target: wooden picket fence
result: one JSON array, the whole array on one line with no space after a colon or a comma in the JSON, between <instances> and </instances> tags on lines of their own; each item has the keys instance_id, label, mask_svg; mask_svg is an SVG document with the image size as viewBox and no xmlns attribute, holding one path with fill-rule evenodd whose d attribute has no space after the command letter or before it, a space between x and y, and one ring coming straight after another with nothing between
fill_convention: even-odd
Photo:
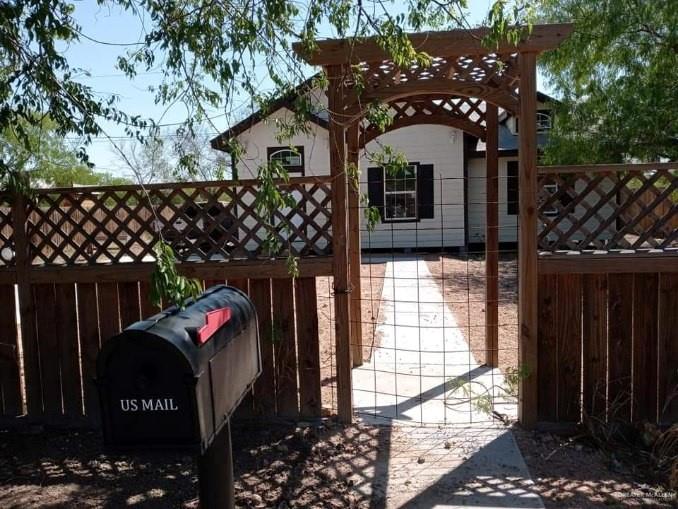
<instances>
[{"instance_id":1,"label":"wooden picket fence","mask_svg":"<svg viewBox=\"0 0 678 509\"><path fill-rule=\"evenodd\" d=\"M249 398L242 404L242 415L262 415L296 419L321 416L320 372L316 278L332 275L330 181L322 178L299 178L280 184L298 200L299 207L276 211L273 217L260 218L255 202L258 190L256 181L167 184L39 191L31 204L18 199L0 203L0 276L0 419L4 422L30 422L62 426L99 426L99 411L95 380L95 362L102 344L127 326L159 311L150 305L149 278L154 266L152 248L161 234L171 242L181 242L179 271L202 280L206 286L227 282L249 293L258 313L263 370ZM273 233L287 249L274 258L266 252L266 232ZM284 257L288 251L298 256L301 278L291 279ZM290 222L285 230L275 225Z\"/></svg>"},{"instance_id":2,"label":"wooden picket fence","mask_svg":"<svg viewBox=\"0 0 678 509\"><path fill-rule=\"evenodd\" d=\"M148 281L123 281L125 282L43 283L32 285L32 311L20 319L34 323L32 337L21 338L21 353L17 347L15 285L0 285L0 373L1 413L5 418L24 414L32 422L63 426L99 426L99 403L95 382L96 358L103 343L129 325L160 310L150 305ZM248 293L256 308L259 321L262 359L262 374L253 389L252 396L245 400L242 415L259 415L295 418L320 416L321 406L316 282L314 277L295 279L230 279L227 283ZM226 280L205 280L205 286L225 283ZM21 366L25 382L21 383Z\"/></svg>"},{"instance_id":3,"label":"wooden picket fence","mask_svg":"<svg viewBox=\"0 0 678 509\"><path fill-rule=\"evenodd\" d=\"M670 424L678 421L678 167L675 162L642 164L547 167L539 168L542 199L539 207L538 310L537 372L538 420L544 422L577 423L592 417L605 420Z\"/></svg>"}]
</instances>

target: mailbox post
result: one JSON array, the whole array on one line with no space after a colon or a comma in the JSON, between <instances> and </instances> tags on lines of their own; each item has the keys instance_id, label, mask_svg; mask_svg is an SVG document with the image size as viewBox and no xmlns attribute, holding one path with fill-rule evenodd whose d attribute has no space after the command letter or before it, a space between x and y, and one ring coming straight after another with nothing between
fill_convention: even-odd
<instances>
[{"instance_id":1,"label":"mailbox post","mask_svg":"<svg viewBox=\"0 0 678 509\"><path fill-rule=\"evenodd\" d=\"M102 407L102 420L105 444L110 447L129 450L155 449L191 451L198 454L201 508L206 509L234 508L232 453L230 433L230 417L261 372L258 326L255 308L247 296L237 289L221 285L210 289L183 310L170 309L131 326L105 343L97 360L97 379Z\"/></svg>"}]
</instances>

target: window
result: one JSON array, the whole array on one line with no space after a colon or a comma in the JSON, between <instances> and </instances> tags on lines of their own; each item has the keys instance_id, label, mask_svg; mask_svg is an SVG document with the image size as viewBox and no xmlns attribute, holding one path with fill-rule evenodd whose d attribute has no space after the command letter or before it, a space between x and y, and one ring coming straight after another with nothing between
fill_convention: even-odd
<instances>
[{"instance_id":1,"label":"window","mask_svg":"<svg viewBox=\"0 0 678 509\"><path fill-rule=\"evenodd\" d=\"M558 192L558 184L554 183L549 184L544 184L543 187L544 192L543 195L543 200L545 201ZM555 201L551 208L543 210L542 213L544 216L551 217L558 216L559 212L558 208L555 205Z\"/></svg>"},{"instance_id":2,"label":"window","mask_svg":"<svg viewBox=\"0 0 678 509\"><path fill-rule=\"evenodd\" d=\"M412 165L405 168L396 175L386 175L384 183L384 211L385 219L394 221L403 220L417 220L417 187L416 166Z\"/></svg>"},{"instance_id":3,"label":"window","mask_svg":"<svg viewBox=\"0 0 678 509\"><path fill-rule=\"evenodd\" d=\"M277 161L278 163L290 173L299 173L304 174L304 150L303 146L297 146L293 147L269 147L267 150L267 157L269 162Z\"/></svg>"},{"instance_id":4,"label":"window","mask_svg":"<svg viewBox=\"0 0 678 509\"><path fill-rule=\"evenodd\" d=\"M544 132L550 130L552 126L552 113L548 110L539 110L537 113L537 132Z\"/></svg>"},{"instance_id":5,"label":"window","mask_svg":"<svg viewBox=\"0 0 678 509\"><path fill-rule=\"evenodd\" d=\"M519 189L518 184L519 182L518 161L508 161L507 164L506 192L507 196L507 215L518 215L519 195Z\"/></svg>"},{"instance_id":6,"label":"window","mask_svg":"<svg viewBox=\"0 0 678 509\"><path fill-rule=\"evenodd\" d=\"M543 133L549 131L552 127L552 112L549 110L543 109L537 111L536 118L536 127L538 133ZM519 119L513 116L512 121L513 128L512 133L516 136L519 132Z\"/></svg>"},{"instance_id":7,"label":"window","mask_svg":"<svg viewBox=\"0 0 678 509\"><path fill-rule=\"evenodd\" d=\"M384 169L380 167L374 167L368 168L368 197L369 205L377 209L382 222L397 222L420 221L424 219L433 219L435 215L434 167L430 164L410 163L410 165L397 175L385 175Z\"/></svg>"}]
</instances>

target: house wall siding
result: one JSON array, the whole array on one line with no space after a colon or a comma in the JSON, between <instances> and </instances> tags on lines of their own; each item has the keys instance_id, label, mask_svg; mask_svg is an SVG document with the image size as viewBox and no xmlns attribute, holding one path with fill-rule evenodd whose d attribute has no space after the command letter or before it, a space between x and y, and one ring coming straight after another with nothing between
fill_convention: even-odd
<instances>
[{"instance_id":1,"label":"house wall siding","mask_svg":"<svg viewBox=\"0 0 678 509\"><path fill-rule=\"evenodd\" d=\"M484 243L485 239L486 195L486 170L485 157L468 159L468 176L469 180L468 191L469 198L468 209L468 215L469 243ZM501 157L499 161L498 169L499 173L499 242L517 242L517 215L508 215L507 210L507 161L517 161L518 157Z\"/></svg>"},{"instance_id":2,"label":"house wall siding","mask_svg":"<svg viewBox=\"0 0 678 509\"><path fill-rule=\"evenodd\" d=\"M367 179L367 168L374 165L369 162L369 154L380 150L380 145L389 145L406 154L409 161L434 165L434 177L435 217L414 222L379 223L373 232L368 232L362 219L362 247L368 249L409 248L432 248L444 246L464 246L463 133L457 129L434 125L419 125L404 128L383 135L368 144L360 162L362 171L361 182ZM238 139L245 149L244 158L237 166L239 178L256 178L258 167L266 161L267 147L280 145L274 138L277 131L276 121L284 121L290 118L291 112L283 108L241 134ZM328 131L313 124L311 134L294 136L288 144L305 146L305 175L329 175L329 154ZM365 181L361 185L361 191L367 194L367 185Z\"/></svg>"}]
</instances>

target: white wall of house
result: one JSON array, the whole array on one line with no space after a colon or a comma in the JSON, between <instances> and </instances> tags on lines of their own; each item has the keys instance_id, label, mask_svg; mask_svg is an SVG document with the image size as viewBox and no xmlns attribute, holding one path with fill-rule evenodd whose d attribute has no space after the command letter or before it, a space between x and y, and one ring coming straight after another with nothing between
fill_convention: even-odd
<instances>
[{"instance_id":1,"label":"white wall of house","mask_svg":"<svg viewBox=\"0 0 678 509\"><path fill-rule=\"evenodd\" d=\"M369 163L368 154L379 150L379 145L389 145L404 153L410 162L434 165L434 218L408 222L379 223L373 232L367 232L363 227L362 242L363 248L439 248L443 246L464 246L464 226L463 133L457 129L438 125L418 125L403 128L384 134L368 144L361 160L362 178L362 192L367 194L367 169L375 164Z\"/></svg>"},{"instance_id":2,"label":"white wall of house","mask_svg":"<svg viewBox=\"0 0 678 509\"><path fill-rule=\"evenodd\" d=\"M468 159L468 192L469 196L468 215L469 243L483 243L485 239L486 195L486 170L485 157ZM499 161L498 169L499 173L499 242L517 242L517 215L509 215L507 205L508 200L507 191L507 161L517 161L518 157L501 157Z\"/></svg>"},{"instance_id":3,"label":"white wall of house","mask_svg":"<svg viewBox=\"0 0 678 509\"><path fill-rule=\"evenodd\" d=\"M464 246L463 133L457 129L435 125L420 125L403 128L383 135L368 144L361 158L361 191L367 194L367 169L374 165L369 162L369 154L378 151L381 145L389 145L404 153L409 161L434 165L434 218L417 221L379 223L371 233L366 230L364 218L361 210L363 248L375 249L456 246ZM261 122L240 134L238 138L246 153L237 167L239 179L256 178L258 167L266 161L268 147L279 145L275 138L278 128L276 122L286 120L293 113L283 108L268 117L266 121ZM296 135L286 145L304 145L305 165L305 175L329 175L329 147L327 130L312 123L310 135Z\"/></svg>"}]
</instances>

